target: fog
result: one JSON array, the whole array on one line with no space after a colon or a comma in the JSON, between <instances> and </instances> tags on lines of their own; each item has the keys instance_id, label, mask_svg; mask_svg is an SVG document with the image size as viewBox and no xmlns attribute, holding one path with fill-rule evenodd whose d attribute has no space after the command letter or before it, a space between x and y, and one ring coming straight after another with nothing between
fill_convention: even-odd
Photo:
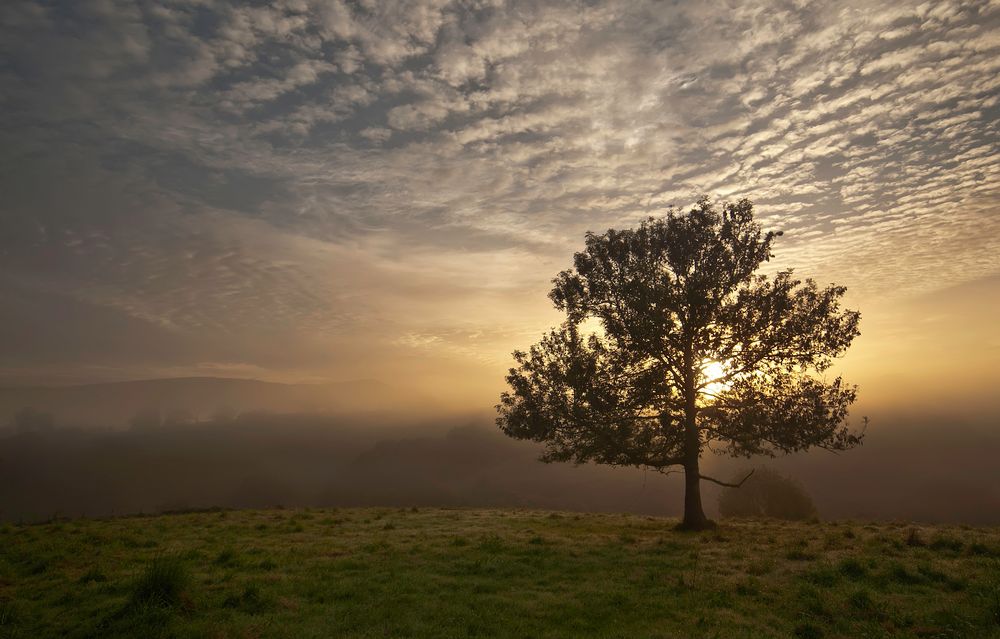
<instances>
[{"instance_id":1,"label":"fog","mask_svg":"<svg viewBox=\"0 0 1000 639\"><path fill-rule=\"evenodd\" d=\"M92 517L209 508L386 506L505 507L679 515L682 501L680 474L663 475L639 469L538 463L540 445L508 439L495 428L491 411L448 412L374 382L316 387L240 381L187 379L52 389L23 389L0 392L0 508L0 521L38 521L56 517ZM818 451L775 459L736 460L705 454L704 472L724 479L751 465L767 464L801 482L825 519L891 519L979 524L1000 524L1000 478L995 459L1000 447L1000 411L990 408L938 410L918 406L860 406L852 414L871 416L864 446L839 454ZM714 512L719 487L704 483L706 508ZM296 400L303 402L301 411L289 410Z\"/></svg>"},{"instance_id":2,"label":"fog","mask_svg":"<svg viewBox=\"0 0 1000 639\"><path fill-rule=\"evenodd\" d=\"M106 431L56 430L10 434L0 442L0 518L10 521L33 521L54 517L101 516L219 507L330 506L507 506L562 509L670 513L674 504L671 487L662 477L631 470L544 465L536 461L537 447L508 439L490 427L488 418L443 418L433 423L397 422L371 418L257 413L242 415L231 421L213 421L143 430Z\"/></svg>"},{"instance_id":3,"label":"fog","mask_svg":"<svg viewBox=\"0 0 1000 639\"><path fill-rule=\"evenodd\" d=\"M307 414L334 412L340 415L390 416L420 413L425 415L442 413L432 400L408 390L390 386L375 380L355 380L338 383L312 384L283 384L256 380L203 377L187 377L78 385L0 388L0 422L17 431L25 410L40 412L50 416L54 424L90 430L111 430L146 426L152 422L178 424L232 417L239 413L266 411L286 414L293 413ZM24 430L34 429L29 423Z\"/></svg>"}]
</instances>

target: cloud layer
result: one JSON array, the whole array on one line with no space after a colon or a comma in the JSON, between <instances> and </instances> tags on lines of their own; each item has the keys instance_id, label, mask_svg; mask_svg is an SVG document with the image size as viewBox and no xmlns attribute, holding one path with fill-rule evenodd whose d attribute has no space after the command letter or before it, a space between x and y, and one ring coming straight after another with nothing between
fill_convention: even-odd
<instances>
[{"instance_id":1,"label":"cloud layer","mask_svg":"<svg viewBox=\"0 0 1000 639\"><path fill-rule=\"evenodd\" d=\"M358 2L287 0L258 6L214 0L147 2L93 0L56 4L13 1L0 6L0 163L0 293L14 302L0 313L4 377L122 377L173 371L233 371L275 377L425 376L438 382L477 366L502 367L505 353L530 341L554 320L545 298L549 279L566 264L586 231L626 225L706 193L719 198L751 197L768 227L786 230L776 264L846 284L860 301L913 297L1000 273L1000 103L1000 3L736 2L722 11L710 3Z\"/></svg>"}]
</instances>

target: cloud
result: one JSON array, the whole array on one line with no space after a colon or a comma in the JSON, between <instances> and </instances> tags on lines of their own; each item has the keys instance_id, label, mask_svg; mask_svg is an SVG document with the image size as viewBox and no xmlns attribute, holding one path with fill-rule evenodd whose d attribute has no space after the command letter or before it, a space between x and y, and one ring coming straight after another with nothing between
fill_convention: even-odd
<instances>
[{"instance_id":1,"label":"cloud","mask_svg":"<svg viewBox=\"0 0 1000 639\"><path fill-rule=\"evenodd\" d=\"M492 362L554 321L544 297L550 278L567 263L585 231L624 225L705 194L754 199L766 225L785 230L777 262L846 285L863 299L902 299L1000 272L1000 175L997 166L1000 7L991 2L897 3L737 3L724 12L700 3L353 3L292 0L254 7L220 0L151 4L126 2L35 3L4 2L0 54L11 63L0 68L0 142L4 149L0 179L0 267L20 284L133 318L196 345L205 333L225 335L226 353L182 349L192 366L219 360L237 366L294 368L292 353L337 376L362 362L374 371L411 353ZM123 348L115 355L123 367L135 365Z\"/></svg>"}]
</instances>

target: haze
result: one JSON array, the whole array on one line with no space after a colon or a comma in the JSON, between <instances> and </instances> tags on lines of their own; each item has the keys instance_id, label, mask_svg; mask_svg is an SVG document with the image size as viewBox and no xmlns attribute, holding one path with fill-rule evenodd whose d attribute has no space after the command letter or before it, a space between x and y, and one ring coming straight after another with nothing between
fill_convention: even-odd
<instances>
[{"instance_id":1,"label":"haze","mask_svg":"<svg viewBox=\"0 0 1000 639\"><path fill-rule=\"evenodd\" d=\"M187 421L208 420L217 409L310 414L255 426L281 433L299 461L320 441L332 459L370 460L364 452L421 437L447 449L449 429L472 427L471 447L519 460L487 481L476 471L451 475L409 466L411 476L437 487L416 496L404 492L406 475L376 494L368 475L303 472L293 489L235 499L238 471L201 503L195 491L56 503L53 496L15 497L57 458L54 447L0 454L7 490L0 517L153 509L186 505L286 503L500 503L610 509L644 484L638 472L533 466L533 450L493 436L491 417L513 349L526 347L560 319L547 297L552 276L569 265L586 232L626 227L707 194L714 199L751 198L765 229L784 231L771 267L847 286L850 307L862 310L861 336L836 371L862 387L853 419L873 418L865 448L835 457L809 453L778 464L808 485L825 515L1000 522L1000 477L992 462L1000 453L1000 161L1000 5L996 2L736 2L724 9L700 2L512 3L237 2L11 2L0 5L0 385L1 423L27 405L56 414L56 424L97 431L64 449L123 447L136 460L147 433L118 433L143 406L191 411L181 431L221 433L219 442L250 441L246 431L215 419L201 431ZM119 387L54 392L39 387L184 377L238 378L293 385L299 391L203 390L168 401L160 390L138 403ZM622 508L671 513L678 502L673 483L663 482L659 492ZM270 468L267 482L288 472L268 447L247 446L243 462ZM512 467L539 474L534 484L503 481ZM539 488L574 472L567 489L539 498ZM166 486L183 471L179 461L155 480ZM119 489L127 477L95 462ZM178 436L185 452L204 444Z\"/></svg>"}]
</instances>

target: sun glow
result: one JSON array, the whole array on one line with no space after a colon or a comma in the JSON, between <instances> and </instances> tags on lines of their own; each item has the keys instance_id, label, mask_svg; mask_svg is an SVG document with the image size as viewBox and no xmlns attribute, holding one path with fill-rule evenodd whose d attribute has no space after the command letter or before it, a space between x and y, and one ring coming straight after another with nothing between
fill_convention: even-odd
<instances>
[{"instance_id":1,"label":"sun glow","mask_svg":"<svg viewBox=\"0 0 1000 639\"><path fill-rule=\"evenodd\" d=\"M716 395L728 389L731 385L729 381L721 381L729 371L727 366L721 362L710 360L702 365L701 372L703 377L703 381L708 383L703 389L704 393L710 395Z\"/></svg>"}]
</instances>

